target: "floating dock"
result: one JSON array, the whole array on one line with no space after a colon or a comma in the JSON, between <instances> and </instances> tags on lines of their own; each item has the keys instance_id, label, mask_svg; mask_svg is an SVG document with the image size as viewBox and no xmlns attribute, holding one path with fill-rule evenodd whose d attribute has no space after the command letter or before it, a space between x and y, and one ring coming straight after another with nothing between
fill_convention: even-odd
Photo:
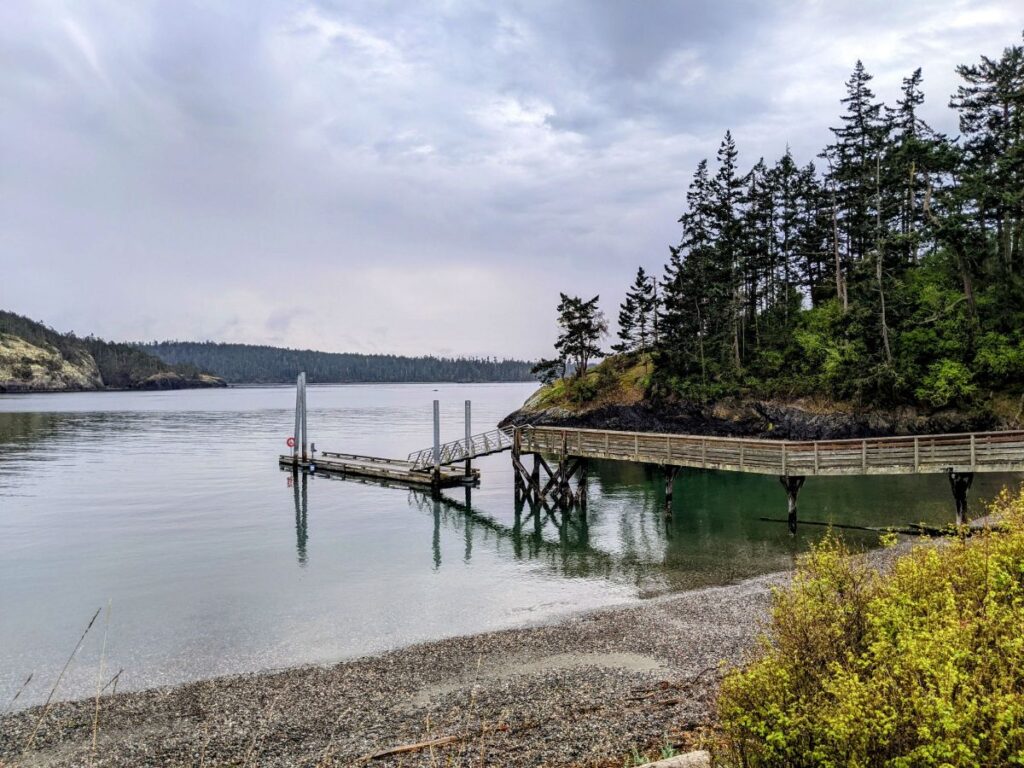
<instances>
[{"instance_id":1,"label":"floating dock","mask_svg":"<svg viewBox=\"0 0 1024 768\"><path fill-rule=\"evenodd\" d=\"M299 373L296 386L295 431L287 442L292 453L279 455L279 464L296 472L301 470L314 472L318 471L345 477L357 477L436 489L447 487L475 485L479 480L479 470L472 467L472 458L508 449L511 445L511 438L505 434L488 433L474 436L470 430L470 401L465 402L465 439L454 444L441 445L439 403L436 399L433 404L433 418L434 444L432 448L412 453L408 459L396 459L330 451L318 451L308 439L305 373ZM455 469L452 465L464 462L464 468Z\"/></svg>"},{"instance_id":2,"label":"floating dock","mask_svg":"<svg viewBox=\"0 0 1024 768\"><path fill-rule=\"evenodd\" d=\"M450 466L432 467L417 467L411 461L324 451L317 456L297 459L290 454L280 455L280 464L287 467L338 474L344 476L354 476L384 480L410 485L430 487L452 487L476 483L479 479L479 470L474 468L467 474L462 468L456 469Z\"/></svg>"}]
</instances>

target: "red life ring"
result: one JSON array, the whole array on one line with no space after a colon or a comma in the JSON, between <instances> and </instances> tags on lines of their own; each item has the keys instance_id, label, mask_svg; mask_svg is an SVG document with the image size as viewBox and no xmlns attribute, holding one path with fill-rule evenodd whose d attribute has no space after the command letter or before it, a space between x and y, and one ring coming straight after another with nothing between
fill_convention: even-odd
<instances>
[{"instance_id":1,"label":"red life ring","mask_svg":"<svg viewBox=\"0 0 1024 768\"><path fill-rule=\"evenodd\" d=\"M296 444L295 438L293 437L288 437L286 441L287 446L290 448L294 448Z\"/></svg>"}]
</instances>

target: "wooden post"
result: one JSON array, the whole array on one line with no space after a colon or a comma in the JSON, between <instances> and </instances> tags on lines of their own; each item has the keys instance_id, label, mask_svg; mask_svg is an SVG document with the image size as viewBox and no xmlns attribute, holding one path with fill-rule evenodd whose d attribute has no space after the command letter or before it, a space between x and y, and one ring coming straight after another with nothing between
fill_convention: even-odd
<instances>
[{"instance_id":1,"label":"wooden post","mask_svg":"<svg viewBox=\"0 0 1024 768\"><path fill-rule=\"evenodd\" d=\"M784 475L779 477L780 482L786 490L787 495L788 523L791 534L795 534L797 529L797 497L800 490L805 481L805 476L794 476Z\"/></svg>"},{"instance_id":2,"label":"wooden post","mask_svg":"<svg viewBox=\"0 0 1024 768\"><path fill-rule=\"evenodd\" d=\"M433 480L435 487L439 487L440 483L440 425L439 404L439 400L433 400L433 407Z\"/></svg>"},{"instance_id":3,"label":"wooden post","mask_svg":"<svg viewBox=\"0 0 1024 768\"><path fill-rule=\"evenodd\" d=\"M533 465L530 483L533 493L533 497L535 501L539 501L541 488L540 483L540 477L541 461L539 453L533 453Z\"/></svg>"},{"instance_id":4,"label":"wooden post","mask_svg":"<svg viewBox=\"0 0 1024 768\"><path fill-rule=\"evenodd\" d=\"M665 492L664 513L666 517L671 517L672 513L674 484L679 468L672 466L664 466L665 486Z\"/></svg>"},{"instance_id":5,"label":"wooden post","mask_svg":"<svg viewBox=\"0 0 1024 768\"><path fill-rule=\"evenodd\" d=\"M967 511L967 504L968 492L973 482L974 472L956 472L951 468L948 473L950 485L954 498L956 509L956 525L961 526L966 523Z\"/></svg>"},{"instance_id":6,"label":"wooden post","mask_svg":"<svg viewBox=\"0 0 1024 768\"><path fill-rule=\"evenodd\" d=\"M302 458L303 462L308 462L308 438L307 415L306 378L306 372L301 373L301 395L302 399L301 410L302 452Z\"/></svg>"},{"instance_id":7,"label":"wooden post","mask_svg":"<svg viewBox=\"0 0 1024 768\"><path fill-rule=\"evenodd\" d=\"M293 465L297 467L300 454L300 441L301 437L300 433L301 425L301 391L302 373L297 375L296 386L296 392L295 411L292 454L293 454Z\"/></svg>"},{"instance_id":8,"label":"wooden post","mask_svg":"<svg viewBox=\"0 0 1024 768\"><path fill-rule=\"evenodd\" d=\"M920 465L919 444L919 439L916 435L913 439L914 459L914 471L916 474L919 470Z\"/></svg>"},{"instance_id":9,"label":"wooden post","mask_svg":"<svg viewBox=\"0 0 1024 768\"><path fill-rule=\"evenodd\" d=\"M579 475L577 483L577 497L582 515L586 513L588 498L588 470L589 468L587 459L580 459L580 463Z\"/></svg>"},{"instance_id":10,"label":"wooden post","mask_svg":"<svg viewBox=\"0 0 1024 768\"><path fill-rule=\"evenodd\" d=\"M468 478L472 473L472 469L470 455L472 451L471 426L471 400L465 400L465 445L466 456L465 465L465 474Z\"/></svg>"}]
</instances>

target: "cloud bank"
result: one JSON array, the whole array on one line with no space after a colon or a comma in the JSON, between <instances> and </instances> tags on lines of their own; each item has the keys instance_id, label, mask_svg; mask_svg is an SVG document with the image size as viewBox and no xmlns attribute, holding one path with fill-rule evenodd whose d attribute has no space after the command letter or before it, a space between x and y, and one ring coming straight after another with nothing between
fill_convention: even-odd
<instances>
[{"instance_id":1,"label":"cloud bank","mask_svg":"<svg viewBox=\"0 0 1024 768\"><path fill-rule=\"evenodd\" d=\"M954 67L1018 42L1023 19L1010 1L806 3L436 2L57 2L0 3L0 305L58 327L115 339L183 338L278 344L341 351L539 356L549 352L558 292L598 294L611 317L638 264L660 273L693 168L700 157L712 157L726 128L733 130L745 166L791 147L799 163L813 159L837 121L844 82L857 58L863 58L880 97L894 102L901 78L920 65L924 69L925 115L935 127L956 133L955 117L945 106L957 83Z\"/></svg>"}]
</instances>

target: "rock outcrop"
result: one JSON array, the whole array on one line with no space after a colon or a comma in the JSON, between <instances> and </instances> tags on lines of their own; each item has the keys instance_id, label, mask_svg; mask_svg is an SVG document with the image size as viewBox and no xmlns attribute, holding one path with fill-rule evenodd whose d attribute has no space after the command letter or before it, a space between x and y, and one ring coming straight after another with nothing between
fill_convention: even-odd
<instances>
[{"instance_id":1,"label":"rock outcrop","mask_svg":"<svg viewBox=\"0 0 1024 768\"><path fill-rule=\"evenodd\" d=\"M633 404L603 404L593 408L537 407L530 399L524 407L507 416L501 426L526 424L717 436L739 436L772 439L807 440L857 438L893 435L928 434L1022 428L1020 417L1001 417L990 411L966 412L950 409L926 413L912 406L887 409L859 409L848 404L815 402L803 400L789 402L765 400L725 400L710 404L644 401Z\"/></svg>"},{"instance_id":2,"label":"rock outcrop","mask_svg":"<svg viewBox=\"0 0 1024 768\"><path fill-rule=\"evenodd\" d=\"M97 364L91 355L85 354L69 359L53 346L44 343L34 344L22 338L10 334L0 333L0 392L59 391L92 390L103 389L103 383Z\"/></svg>"}]
</instances>

